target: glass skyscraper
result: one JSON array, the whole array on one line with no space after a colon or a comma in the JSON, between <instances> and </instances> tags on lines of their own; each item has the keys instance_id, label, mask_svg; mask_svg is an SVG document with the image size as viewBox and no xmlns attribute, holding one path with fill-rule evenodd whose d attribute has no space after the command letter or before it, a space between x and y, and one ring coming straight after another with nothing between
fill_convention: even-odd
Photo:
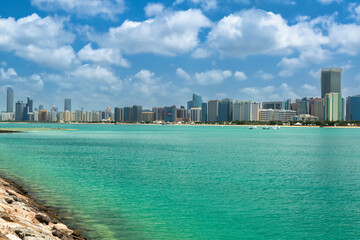
<instances>
[{"instance_id":1,"label":"glass skyscraper","mask_svg":"<svg viewBox=\"0 0 360 240\"><path fill-rule=\"evenodd\" d=\"M187 103L187 107L189 111L192 108L197 107L201 107L202 103L202 97L196 94L193 94L193 98L192 101L188 101Z\"/></svg>"},{"instance_id":2,"label":"glass skyscraper","mask_svg":"<svg viewBox=\"0 0 360 240\"><path fill-rule=\"evenodd\" d=\"M341 75L342 69L340 68L323 68L321 74L321 97L324 98L327 93L341 93Z\"/></svg>"},{"instance_id":3,"label":"glass skyscraper","mask_svg":"<svg viewBox=\"0 0 360 240\"><path fill-rule=\"evenodd\" d=\"M220 101L219 106L219 122L228 122L233 120L233 100L231 99L224 99Z\"/></svg>"},{"instance_id":4,"label":"glass skyscraper","mask_svg":"<svg viewBox=\"0 0 360 240\"><path fill-rule=\"evenodd\" d=\"M347 111L346 118L348 121L360 121L360 95L355 95L357 96L349 97L347 98L347 102L346 107Z\"/></svg>"},{"instance_id":5,"label":"glass skyscraper","mask_svg":"<svg viewBox=\"0 0 360 240\"><path fill-rule=\"evenodd\" d=\"M64 112L67 111L71 112L71 99L65 99L64 102Z\"/></svg>"},{"instance_id":6,"label":"glass skyscraper","mask_svg":"<svg viewBox=\"0 0 360 240\"><path fill-rule=\"evenodd\" d=\"M7 90L7 112L14 112L14 93L12 88L8 87Z\"/></svg>"},{"instance_id":7,"label":"glass skyscraper","mask_svg":"<svg viewBox=\"0 0 360 240\"><path fill-rule=\"evenodd\" d=\"M201 108L201 122L207 122L208 120L208 103L202 103Z\"/></svg>"}]
</instances>

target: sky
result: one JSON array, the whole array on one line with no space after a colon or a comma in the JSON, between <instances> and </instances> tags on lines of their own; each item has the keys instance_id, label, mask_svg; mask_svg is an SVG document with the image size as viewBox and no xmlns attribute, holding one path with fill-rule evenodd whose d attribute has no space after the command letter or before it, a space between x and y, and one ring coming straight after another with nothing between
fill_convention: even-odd
<instances>
[{"instance_id":1,"label":"sky","mask_svg":"<svg viewBox=\"0 0 360 240\"><path fill-rule=\"evenodd\" d=\"M360 5L359 1L331 0L170 0L164 1L114 0L0 0L0 110L6 110L6 87L14 88L15 100L25 101L27 96L34 98L34 106L42 104L49 109L53 104L63 110L64 98L72 98L72 109L101 110L108 106L117 107L140 105L147 109L156 106L186 105L194 93L201 95L204 101L227 98L239 100L265 101L320 96L320 68L342 67L342 93L344 97L360 94Z\"/></svg>"}]
</instances>

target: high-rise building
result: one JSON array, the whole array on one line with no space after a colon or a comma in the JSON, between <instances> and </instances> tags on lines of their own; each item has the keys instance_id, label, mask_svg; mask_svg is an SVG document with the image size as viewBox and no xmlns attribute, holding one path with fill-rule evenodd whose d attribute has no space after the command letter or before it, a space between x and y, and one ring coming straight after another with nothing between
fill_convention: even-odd
<instances>
[{"instance_id":1,"label":"high-rise building","mask_svg":"<svg viewBox=\"0 0 360 240\"><path fill-rule=\"evenodd\" d=\"M197 107L201 107L202 101L202 97L196 94L193 94L193 98L192 101L188 101L187 104L187 109L190 110L192 108Z\"/></svg>"},{"instance_id":2,"label":"high-rise building","mask_svg":"<svg viewBox=\"0 0 360 240\"><path fill-rule=\"evenodd\" d=\"M64 102L64 112L68 111L71 112L71 99L65 99Z\"/></svg>"},{"instance_id":3,"label":"high-rise building","mask_svg":"<svg viewBox=\"0 0 360 240\"><path fill-rule=\"evenodd\" d=\"M48 117L47 116L47 111L46 109L42 109L39 111L39 115L38 119L40 122L44 122L47 121Z\"/></svg>"},{"instance_id":4,"label":"high-rise building","mask_svg":"<svg viewBox=\"0 0 360 240\"><path fill-rule=\"evenodd\" d=\"M318 120L323 121L324 119L324 99L320 98L312 98L314 99L310 99L310 115L318 118Z\"/></svg>"},{"instance_id":5,"label":"high-rise building","mask_svg":"<svg viewBox=\"0 0 360 240\"><path fill-rule=\"evenodd\" d=\"M33 112L33 99L28 96L27 99L27 104L29 114L31 112Z\"/></svg>"},{"instance_id":6,"label":"high-rise building","mask_svg":"<svg viewBox=\"0 0 360 240\"><path fill-rule=\"evenodd\" d=\"M202 103L201 108L201 122L208 122L208 103Z\"/></svg>"},{"instance_id":7,"label":"high-rise building","mask_svg":"<svg viewBox=\"0 0 360 240\"><path fill-rule=\"evenodd\" d=\"M208 122L212 122L212 123L220 121L219 120L219 100L210 100L208 103Z\"/></svg>"},{"instance_id":8,"label":"high-rise building","mask_svg":"<svg viewBox=\"0 0 360 240\"><path fill-rule=\"evenodd\" d=\"M14 112L14 93L12 88L10 87L8 87L7 90L7 112Z\"/></svg>"},{"instance_id":9,"label":"high-rise building","mask_svg":"<svg viewBox=\"0 0 360 240\"><path fill-rule=\"evenodd\" d=\"M124 122L132 122L133 112L132 114L133 108L131 107L124 107Z\"/></svg>"},{"instance_id":10,"label":"high-rise building","mask_svg":"<svg viewBox=\"0 0 360 240\"><path fill-rule=\"evenodd\" d=\"M142 117L144 122L153 122L154 120L154 112L150 111L143 111L142 113Z\"/></svg>"},{"instance_id":11,"label":"high-rise building","mask_svg":"<svg viewBox=\"0 0 360 240\"><path fill-rule=\"evenodd\" d=\"M341 75L342 69L340 68L323 68L321 74L321 97L324 98L327 93L341 93Z\"/></svg>"},{"instance_id":12,"label":"high-rise building","mask_svg":"<svg viewBox=\"0 0 360 240\"><path fill-rule=\"evenodd\" d=\"M177 119L176 121L186 122L188 121L188 117L186 116L188 116L186 108L183 106L182 106L178 109L177 110Z\"/></svg>"},{"instance_id":13,"label":"high-rise building","mask_svg":"<svg viewBox=\"0 0 360 240\"><path fill-rule=\"evenodd\" d=\"M170 107L164 107L163 110L164 121L167 122L176 122L177 110L176 106L174 105Z\"/></svg>"},{"instance_id":14,"label":"high-rise building","mask_svg":"<svg viewBox=\"0 0 360 240\"><path fill-rule=\"evenodd\" d=\"M360 95L356 95L356 96L349 97L347 98L346 107L346 112L347 112L346 116L346 120L349 121L360 121Z\"/></svg>"},{"instance_id":15,"label":"high-rise building","mask_svg":"<svg viewBox=\"0 0 360 240\"><path fill-rule=\"evenodd\" d=\"M153 107L152 110L153 113L154 111L154 121L162 121L164 120L163 115L163 108L159 107Z\"/></svg>"},{"instance_id":16,"label":"high-rise building","mask_svg":"<svg viewBox=\"0 0 360 240\"><path fill-rule=\"evenodd\" d=\"M18 122L24 121L24 111L25 105L22 101L18 101L15 106L15 121L19 121Z\"/></svg>"},{"instance_id":17,"label":"high-rise building","mask_svg":"<svg viewBox=\"0 0 360 240\"><path fill-rule=\"evenodd\" d=\"M43 105L39 105L39 111L45 108L44 107Z\"/></svg>"},{"instance_id":18,"label":"high-rise building","mask_svg":"<svg viewBox=\"0 0 360 240\"><path fill-rule=\"evenodd\" d=\"M283 101L273 101L269 102L263 102L262 105L262 109L285 109L284 105L285 105Z\"/></svg>"},{"instance_id":19,"label":"high-rise building","mask_svg":"<svg viewBox=\"0 0 360 240\"><path fill-rule=\"evenodd\" d=\"M114 120L117 124L117 122L122 122L123 120L123 108L115 107L114 112Z\"/></svg>"},{"instance_id":20,"label":"high-rise building","mask_svg":"<svg viewBox=\"0 0 360 240\"><path fill-rule=\"evenodd\" d=\"M224 99L220 101L219 106L219 122L228 122L233 121L233 100L231 99Z\"/></svg>"},{"instance_id":21,"label":"high-rise building","mask_svg":"<svg viewBox=\"0 0 360 240\"><path fill-rule=\"evenodd\" d=\"M326 93L325 96L324 101L325 109L324 113L325 117L325 120L330 121L338 121L342 120L343 112L343 108L342 110L343 105L342 100L341 93Z\"/></svg>"},{"instance_id":22,"label":"high-rise building","mask_svg":"<svg viewBox=\"0 0 360 240\"><path fill-rule=\"evenodd\" d=\"M133 117L132 118L133 122L141 122L143 121L142 116L142 106L138 105L134 105L133 108L132 113Z\"/></svg>"},{"instance_id":23,"label":"high-rise building","mask_svg":"<svg viewBox=\"0 0 360 240\"><path fill-rule=\"evenodd\" d=\"M302 98L300 101L296 102L298 103L298 111L297 109L298 115L303 114L309 114L310 110L309 100L305 97L306 98Z\"/></svg>"},{"instance_id":24,"label":"high-rise building","mask_svg":"<svg viewBox=\"0 0 360 240\"><path fill-rule=\"evenodd\" d=\"M190 109L191 121L194 122L200 122L201 120L201 109L203 108L199 107L195 107Z\"/></svg>"},{"instance_id":25,"label":"high-rise building","mask_svg":"<svg viewBox=\"0 0 360 240\"><path fill-rule=\"evenodd\" d=\"M233 114L233 120L236 121L259 121L259 113L260 103L256 102L248 101L236 101L234 105Z\"/></svg>"}]
</instances>

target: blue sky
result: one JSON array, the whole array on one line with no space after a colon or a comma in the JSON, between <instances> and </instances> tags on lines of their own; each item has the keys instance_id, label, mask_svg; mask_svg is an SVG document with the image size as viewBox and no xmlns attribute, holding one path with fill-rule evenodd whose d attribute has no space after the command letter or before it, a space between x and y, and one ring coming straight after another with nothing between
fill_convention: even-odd
<instances>
[{"instance_id":1,"label":"blue sky","mask_svg":"<svg viewBox=\"0 0 360 240\"><path fill-rule=\"evenodd\" d=\"M279 100L320 95L320 69L326 67L343 67L342 86L343 96L360 94L360 5L357 1L331 0L178 0L169 1L91 0L2 0L0 4L0 100L0 109L5 110L6 87L13 87L16 100L24 100L28 96L32 96L36 105L42 104L47 108L54 104L62 110L64 98L72 98L73 110L82 107L88 110L105 109L108 104L112 107L138 104L148 108L155 106L185 105L193 93L198 93L206 100L229 97L235 100Z\"/></svg>"}]
</instances>

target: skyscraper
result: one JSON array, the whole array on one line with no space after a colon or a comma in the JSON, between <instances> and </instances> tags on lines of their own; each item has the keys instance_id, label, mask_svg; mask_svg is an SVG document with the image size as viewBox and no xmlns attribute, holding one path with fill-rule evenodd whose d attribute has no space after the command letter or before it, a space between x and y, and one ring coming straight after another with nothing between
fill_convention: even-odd
<instances>
[{"instance_id":1,"label":"skyscraper","mask_svg":"<svg viewBox=\"0 0 360 240\"><path fill-rule=\"evenodd\" d=\"M341 75L342 69L340 68L323 68L321 74L321 97L324 98L327 93L341 93Z\"/></svg>"},{"instance_id":2,"label":"skyscraper","mask_svg":"<svg viewBox=\"0 0 360 240\"><path fill-rule=\"evenodd\" d=\"M133 122L142 122L142 106L138 105L134 105L133 108L132 112L133 116L132 118Z\"/></svg>"},{"instance_id":3,"label":"skyscraper","mask_svg":"<svg viewBox=\"0 0 360 240\"><path fill-rule=\"evenodd\" d=\"M64 112L67 111L71 112L71 99L65 99L64 102Z\"/></svg>"},{"instance_id":4,"label":"skyscraper","mask_svg":"<svg viewBox=\"0 0 360 240\"><path fill-rule=\"evenodd\" d=\"M33 99L28 96L27 98L27 102L28 112L33 112Z\"/></svg>"},{"instance_id":5,"label":"skyscraper","mask_svg":"<svg viewBox=\"0 0 360 240\"><path fill-rule=\"evenodd\" d=\"M24 111L25 105L22 101L18 101L16 104L15 111L15 121L21 122L19 121L24 121Z\"/></svg>"},{"instance_id":6,"label":"skyscraper","mask_svg":"<svg viewBox=\"0 0 360 240\"><path fill-rule=\"evenodd\" d=\"M12 88L8 87L7 90L7 112L14 112L14 93Z\"/></svg>"},{"instance_id":7,"label":"skyscraper","mask_svg":"<svg viewBox=\"0 0 360 240\"><path fill-rule=\"evenodd\" d=\"M360 95L355 95L357 96L350 97L350 95L347 99L346 108L347 113L346 116L346 120L349 121L360 121Z\"/></svg>"},{"instance_id":8,"label":"skyscraper","mask_svg":"<svg viewBox=\"0 0 360 240\"><path fill-rule=\"evenodd\" d=\"M324 100L325 108L325 120L330 121L337 121L342 120L343 114L343 105L342 100L341 93L326 93L325 96Z\"/></svg>"},{"instance_id":9,"label":"skyscraper","mask_svg":"<svg viewBox=\"0 0 360 240\"><path fill-rule=\"evenodd\" d=\"M202 101L202 97L196 94L193 94L193 98L192 101L188 101L187 103L187 107L189 111L192 108L197 107L201 107Z\"/></svg>"},{"instance_id":10,"label":"skyscraper","mask_svg":"<svg viewBox=\"0 0 360 240\"><path fill-rule=\"evenodd\" d=\"M208 103L202 103L201 108L201 122L208 122Z\"/></svg>"},{"instance_id":11,"label":"skyscraper","mask_svg":"<svg viewBox=\"0 0 360 240\"><path fill-rule=\"evenodd\" d=\"M115 122L122 122L123 120L123 109L118 107L115 107L114 112L114 118Z\"/></svg>"},{"instance_id":12,"label":"skyscraper","mask_svg":"<svg viewBox=\"0 0 360 240\"><path fill-rule=\"evenodd\" d=\"M219 100L210 100L208 103L208 122L218 122L219 120L218 115L219 117Z\"/></svg>"},{"instance_id":13,"label":"skyscraper","mask_svg":"<svg viewBox=\"0 0 360 240\"><path fill-rule=\"evenodd\" d=\"M224 99L220 101L219 106L219 121L222 122L226 122L233 121L233 100L231 99Z\"/></svg>"},{"instance_id":14,"label":"skyscraper","mask_svg":"<svg viewBox=\"0 0 360 240\"><path fill-rule=\"evenodd\" d=\"M123 119L124 117L124 122L132 122L132 117L133 113L132 115L133 108L131 107L124 107L124 115Z\"/></svg>"}]
</instances>

